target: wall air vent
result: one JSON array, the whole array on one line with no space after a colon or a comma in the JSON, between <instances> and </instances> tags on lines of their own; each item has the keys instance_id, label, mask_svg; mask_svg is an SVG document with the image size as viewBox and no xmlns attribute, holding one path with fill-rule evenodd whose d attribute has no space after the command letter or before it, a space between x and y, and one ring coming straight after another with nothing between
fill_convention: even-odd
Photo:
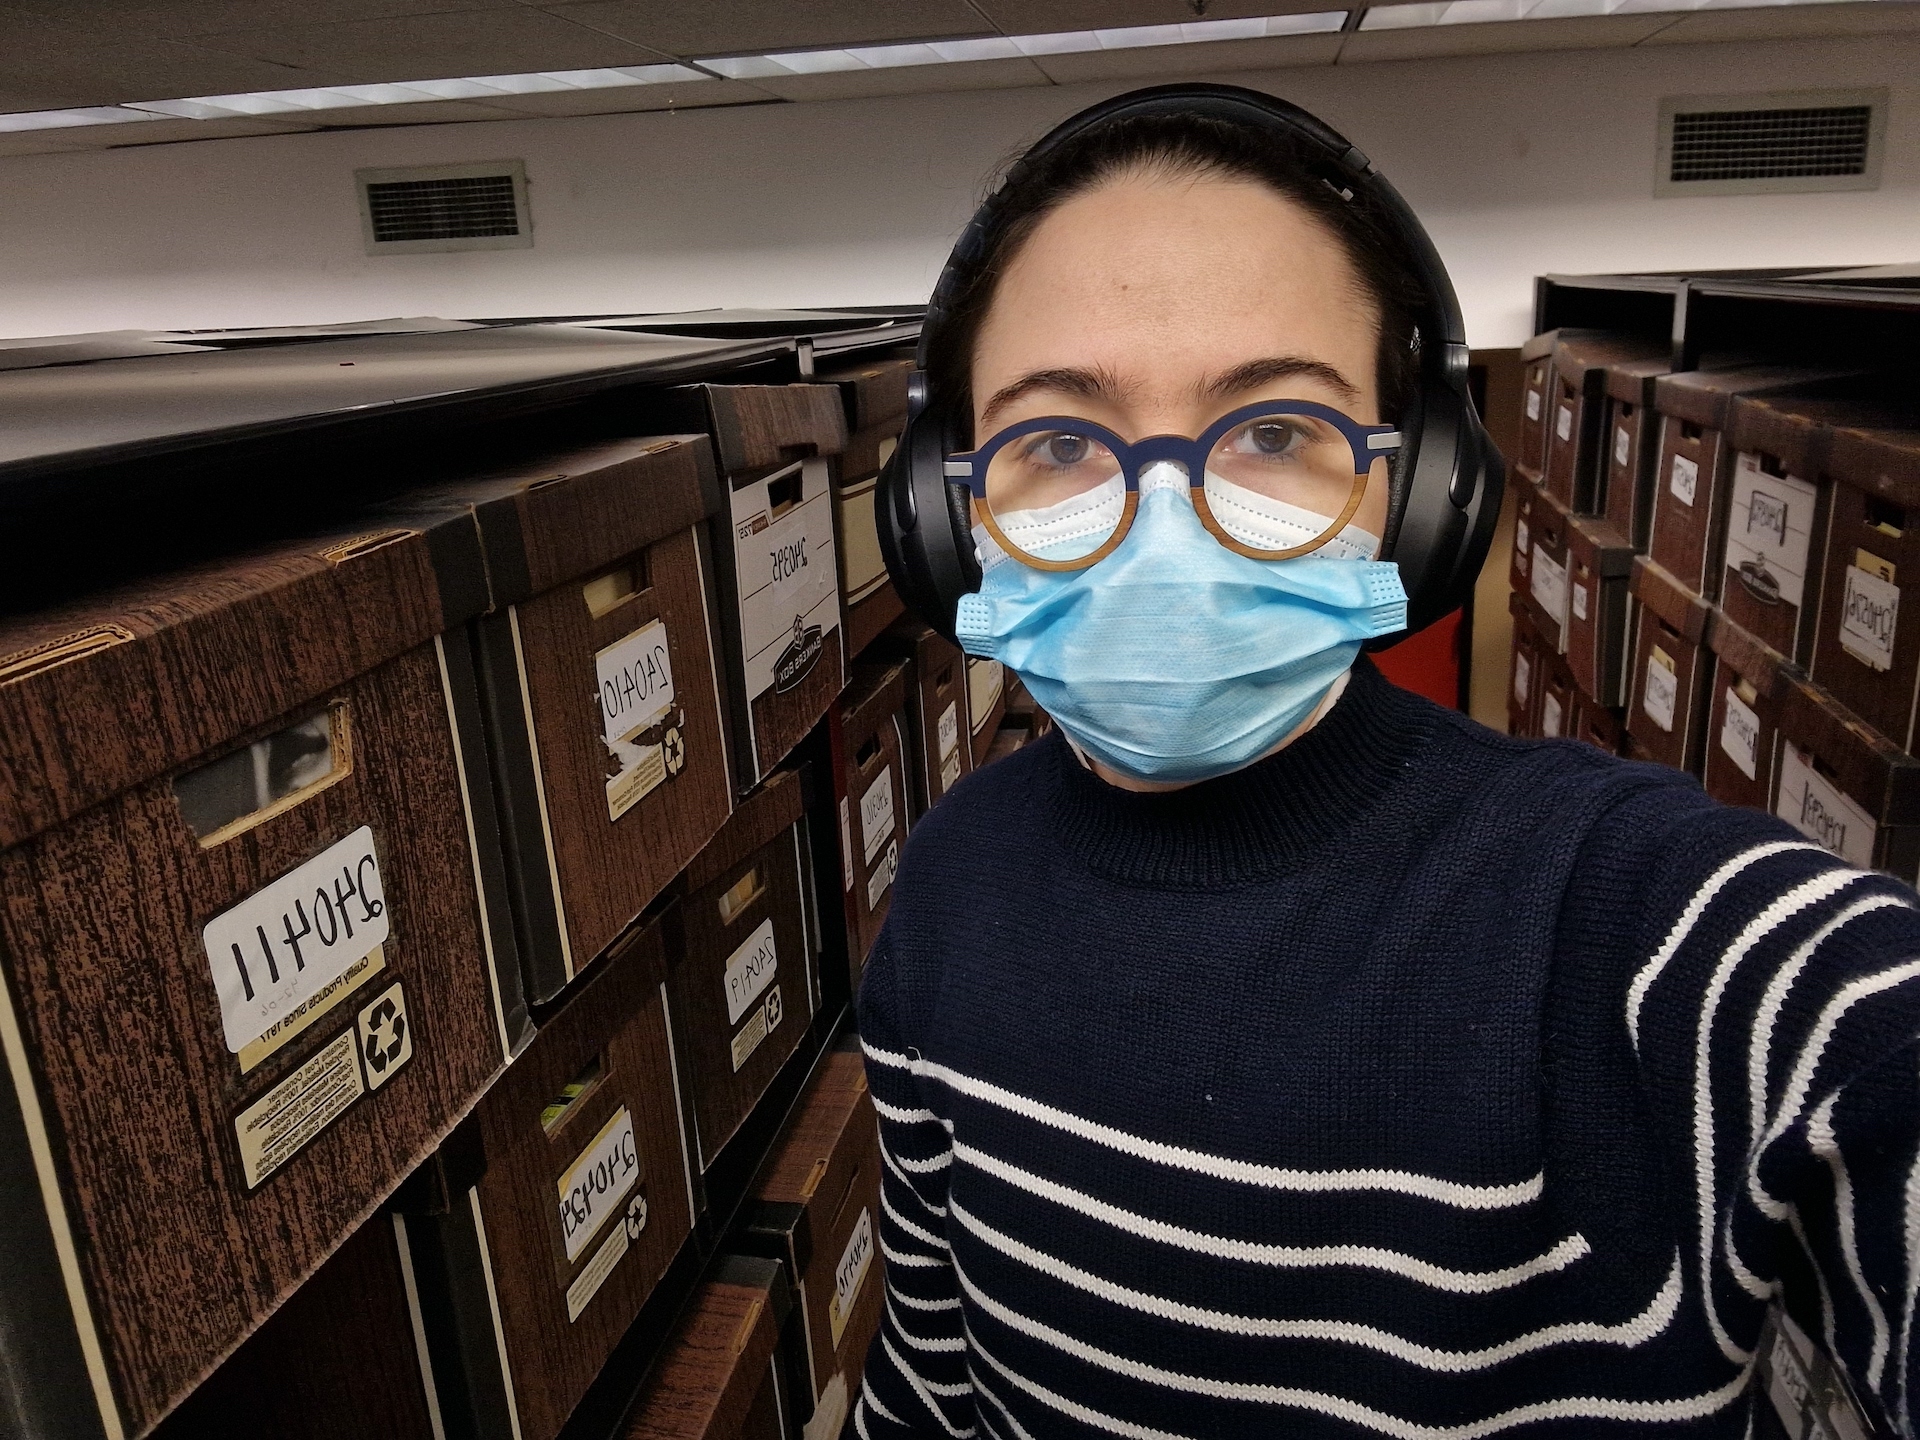
<instances>
[{"instance_id":1,"label":"wall air vent","mask_svg":"<svg viewBox=\"0 0 1920 1440\"><path fill-rule=\"evenodd\" d=\"M358 170L356 174L365 247L370 255L521 248L533 245L524 166L519 160L441 166Z\"/></svg>"},{"instance_id":2,"label":"wall air vent","mask_svg":"<svg viewBox=\"0 0 1920 1440\"><path fill-rule=\"evenodd\" d=\"M1872 189L1879 187L1887 91L1880 89L1669 98L1661 104L1656 192L1657 196L1743 194Z\"/></svg>"}]
</instances>

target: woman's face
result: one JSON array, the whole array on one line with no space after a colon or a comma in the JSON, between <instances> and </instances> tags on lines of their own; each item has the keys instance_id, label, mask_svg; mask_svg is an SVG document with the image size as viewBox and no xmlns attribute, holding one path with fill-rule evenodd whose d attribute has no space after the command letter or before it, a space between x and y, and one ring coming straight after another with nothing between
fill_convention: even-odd
<instances>
[{"instance_id":1,"label":"woman's face","mask_svg":"<svg viewBox=\"0 0 1920 1440\"><path fill-rule=\"evenodd\" d=\"M976 443L1023 419L1060 415L1099 423L1131 442L1162 433L1196 436L1221 415L1258 399L1302 399L1329 405L1368 425L1380 421L1375 365L1379 315L1338 242L1308 213L1263 185L1242 180L1133 175L1072 199L1041 222L1003 275L976 345L971 375ZM1377 460L1353 524L1378 537L1384 529L1388 499L1386 460Z\"/></svg>"}]
</instances>

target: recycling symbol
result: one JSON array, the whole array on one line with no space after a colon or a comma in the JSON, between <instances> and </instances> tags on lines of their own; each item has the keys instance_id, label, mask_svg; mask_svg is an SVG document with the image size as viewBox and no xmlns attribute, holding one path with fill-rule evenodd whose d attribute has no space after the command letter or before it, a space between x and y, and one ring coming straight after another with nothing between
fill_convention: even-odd
<instances>
[{"instance_id":1,"label":"recycling symbol","mask_svg":"<svg viewBox=\"0 0 1920 1440\"><path fill-rule=\"evenodd\" d=\"M685 744L681 729L677 725L666 729L662 741L666 771L671 776L677 776L685 766Z\"/></svg>"},{"instance_id":2,"label":"recycling symbol","mask_svg":"<svg viewBox=\"0 0 1920 1440\"><path fill-rule=\"evenodd\" d=\"M358 1040L369 1089L377 1089L412 1057L413 1048L404 995L400 986L396 983L358 1013Z\"/></svg>"},{"instance_id":3,"label":"recycling symbol","mask_svg":"<svg viewBox=\"0 0 1920 1440\"><path fill-rule=\"evenodd\" d=\"M765 1006L766 1026L769 1031L777 1027L783 1017L783 1007L779 988L775 986L770 992Z\"/></svg>"},{"instance_id":4,"label":"recycling symbol","mask_svg":"<svg viewBox=\"0 0 1920 1440\"><path fill-rule=\"evenodd\" d=\"M648 1219L648 1205L644 1192L635 1195L627 1208L625 1219L626 1228L629 1240L637 1239L645 1227Z\"/></svg>"}]
</instances>

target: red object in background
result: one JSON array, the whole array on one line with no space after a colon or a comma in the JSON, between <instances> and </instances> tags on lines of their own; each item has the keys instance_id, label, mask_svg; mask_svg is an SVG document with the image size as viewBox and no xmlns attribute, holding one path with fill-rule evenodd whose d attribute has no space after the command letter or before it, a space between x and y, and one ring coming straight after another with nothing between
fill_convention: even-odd
<instances>
[{"instance_id":1,"label":"red object in background","mask_svg":"<svg viewBox=\"0 0 1920 1440\"><path fill-rule=\"evenodd\" d=\"M1417 634L1371 656L1372 660L1388 680L1448 708L1460 709L1461 675L1460 652L1462 612L1456 610Z\"/></svg>"}]
</instances>

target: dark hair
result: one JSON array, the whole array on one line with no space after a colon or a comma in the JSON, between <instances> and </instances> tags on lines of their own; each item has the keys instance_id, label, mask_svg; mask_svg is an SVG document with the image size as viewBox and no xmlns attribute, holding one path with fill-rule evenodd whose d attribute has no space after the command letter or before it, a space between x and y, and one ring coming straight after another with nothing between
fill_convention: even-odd
<instances>
[{"instance_id":1,"label":"dark hair","mask_svg":"<svg viewBox=\"0 0 1920 1440\"><path fill-rule=\"evenodd\" d=\"M1227 177L1263 183L1313 216L1342 245L1363 289L1381 311L1375 375L1385 422L1396 424L1420 373L1418 323L1424 307L1424 294L1395 231L1364 194L1337 189L1325 161L1300 140L1201 113L1162 113L1118 117L1092 126L1012 168L1001 192L995 223L979 263L963 277L928 345L928 384L964 430L971 422L970 368L978 335L1003 273L1039 224L1063 203L1125 175L1143 173L1171 177Z\"/></svg>"}]
</instances>

